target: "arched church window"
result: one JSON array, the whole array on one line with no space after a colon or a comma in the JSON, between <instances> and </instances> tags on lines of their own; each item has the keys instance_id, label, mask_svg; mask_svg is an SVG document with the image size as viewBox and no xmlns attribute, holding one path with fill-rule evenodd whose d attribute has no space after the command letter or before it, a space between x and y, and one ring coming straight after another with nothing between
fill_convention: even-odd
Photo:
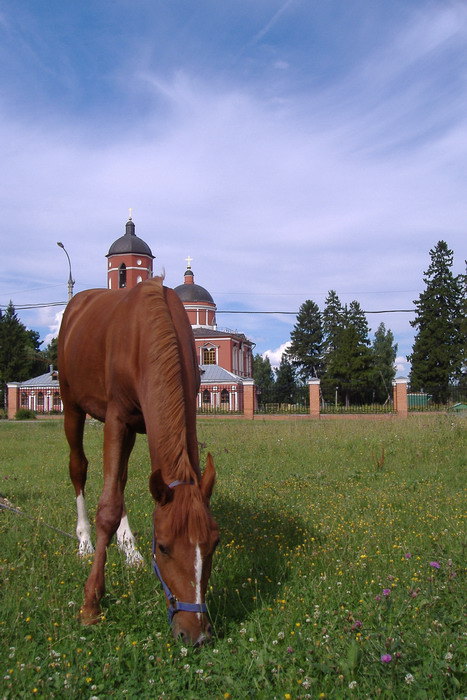
<instances>
[{"instance_id":1,"label":"arched church window","mask_svg":"<svg viewBox=\"0 0 467 700\"><path fill-rule=\"evenodd\" d=\"M211 402L211 395L208 389L205 389L202 394L203 402L205 404L210 404Z\"/></svg>"},{"instance_id":2,"label":"arched church window","mask_svg":"<svg viewBox=\"0 0 467 700\"><path fill-rule=\"evenodd\" d=\"M43 392L39 392L37 396L37 403L38 407L43 407L44 405L44 396Z\"/></svg>"},{"instance_id":3,"label":"arched church window","mask_svg":"<svg viewBox=\"0 0 467 700\"><path fill-rule=\"evenodd\" d=\"M55 391L53 395L53 406L54 410L60 410L61 406L60 396L59 392Z\"/></svg>"},{"instance_id":4,"label":"arched church window","mask_svg":"<svg viewBox=\"0 0 467 700\"><path fill-rule=\"evenodd\" d=\"M26 392L22 392L21 395L21 407L27 407L28 405L28 396Z\"/></svg>"},{"instance_id":5,"label":"arched church window","mask_svg":"<svg viewBox=\"0 0 467 700\"><path fill-rule=\"evenodd\" d=\"M122 263L119 268L119 288L125 288L127 283L127 271L125 263Z\"/></svg>"},{"instance_id":6,"label":"arched church window","mask_svg":"<svg viewBox=\"0 0 467 700\"><path fill-rule=\"evenodd\" d=\"M221 392L221 404L229 404L229 392L227 389L223 389Z\"/></svg>"}]
</instances>

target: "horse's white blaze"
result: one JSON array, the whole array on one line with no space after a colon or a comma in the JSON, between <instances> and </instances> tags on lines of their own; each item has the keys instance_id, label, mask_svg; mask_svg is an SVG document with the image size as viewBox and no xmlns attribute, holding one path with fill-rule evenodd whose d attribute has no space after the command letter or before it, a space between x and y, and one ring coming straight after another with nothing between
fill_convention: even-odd
<instances>
[{"instance_id":1,"label":"horse's white blaze","mask_svg":"<svg viewBox=\"0 0 467 700\"><path fill-rule=\"evenodd\" d=\"M201 604L201 589L202 567L203 565L201 551L198 543L195 549L195 583L196 603ZM201 617L201 613L196 613L199 620Z\"/></svg>"},{"instance_id":2,"label":"horse's white blaze","mask_svg":"<svg viewBox=\"0 0 467 700\"><path fill-rule=\"evenodd\" d=\"M116 533L117 537L117 544L121 551L125 554L128 565L137 566L143 564L144 560L142 556L136 547L134 536L130 528L127 515L125 514L122 518Z\"/></svg>"},{"instance_id":3,"label":"horse's white blaze","mask_svg":"<svg viewBox=\"0 0 467 700\"><path fill-rule=\"evenodd\" d=\"M77 512L77 523L76 532L79 542L79 547L78 551L80 556L84 556L93 553L94 549L91 542L91 530L84 497L81 492L76 498Z\"/></svg>"}]
</instances>

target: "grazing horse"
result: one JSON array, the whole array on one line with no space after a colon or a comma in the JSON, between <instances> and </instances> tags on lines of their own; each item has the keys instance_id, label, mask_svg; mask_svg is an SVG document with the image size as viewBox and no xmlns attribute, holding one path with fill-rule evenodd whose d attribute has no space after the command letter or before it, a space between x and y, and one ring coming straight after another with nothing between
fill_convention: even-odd
<instances>
[{"instance_id":1,"label":"grazing horse","mask_svg":"<svg viewBox=\"0 0 467 700\"><path fill-rule=\"evenodd\" d=\"M153 565L165 591L173 635L198 646L212 635L204 601L214 551L219 537L218 528L209 511L209 503L215 480L215 467L209 454L203 476L200 471L196 427L196 397L199 386L199 372L192 331L185 309L174 291L164 286L161 278L152 278L130 289L108 290L100 289L81 292L70 301L64 314L59 336L59 378L64 411L64 427L70 450L69 471L76 495L78 517L77 532L80 555L93 552L84 495L88 463L82 446L86 413L104 423L103 488L96 514L96 547L93 564L84 589L84 602L79 615L83 624L92 624L100 620L100 601L105 591L104 572L107 546L114 534L129 563L142 563L128 520L124 500L129 458L137 433L147 433L151 465L149 487L156 504L153 522Z\"/></svg>"}]
</instances>

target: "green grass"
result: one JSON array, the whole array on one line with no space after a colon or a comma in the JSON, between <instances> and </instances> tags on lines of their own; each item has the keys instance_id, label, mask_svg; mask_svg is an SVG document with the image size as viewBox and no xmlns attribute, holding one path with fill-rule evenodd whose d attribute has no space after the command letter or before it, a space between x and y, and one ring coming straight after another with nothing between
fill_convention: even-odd
<instances>
[{"instance_id":1,"label":"green grass","mask_svg":"<svg viewBox=\"0 0 467 700\"><path fill-rule=\"evenodd\" d=\"M463 525L465 474L465 420L457 416L411 416L408 420L256 421L199 419L198 429L203 460L208 448L214 456L219 476L211 507L221 527L221 544L215 556L208 603L216 634L213 644L200 650L186 649L172 639L167 625L163 593L150 568L152 502L147 487L149 467L145 437L139 438L132 457L127 495L130 518L148 567L142 570L128 569L114 544L110 547L104 603L105 623L86 629L75 620L89 563L77 560L75 540L46 527L45 523L73 534L75 526L74 494L67 476L67 451L60 420L22 424L0 423L0 493L34 519L0 510L0 698L42 697L47 698L320 698L463 698L462 677ZM87 493L90 512L94 512L101 485L102 426L90 422L86 429L86 444L91 463Z\"/></svg>"}]
</instances>

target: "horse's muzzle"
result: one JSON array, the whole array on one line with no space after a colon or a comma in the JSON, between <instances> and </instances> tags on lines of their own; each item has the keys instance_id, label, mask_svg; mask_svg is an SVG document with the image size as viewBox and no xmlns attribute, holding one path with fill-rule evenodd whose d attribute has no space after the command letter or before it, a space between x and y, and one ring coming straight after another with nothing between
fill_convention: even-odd
<instances>
[{"instance_id":1,"label":"horse's muzzle","mask_svg":"<svg viewBox=\"0 0 467 700\"><path fill-rule=\"evenodd\" d=\"M174 638L179 640L186 645L191 645L198 648L207 644L211 641L212 635L212 626L208 621L201 625L197 624L190 620L186 625L180 617L181 613L174 616L172 624L172 633Z\"/></svg>"}]
</instances>

